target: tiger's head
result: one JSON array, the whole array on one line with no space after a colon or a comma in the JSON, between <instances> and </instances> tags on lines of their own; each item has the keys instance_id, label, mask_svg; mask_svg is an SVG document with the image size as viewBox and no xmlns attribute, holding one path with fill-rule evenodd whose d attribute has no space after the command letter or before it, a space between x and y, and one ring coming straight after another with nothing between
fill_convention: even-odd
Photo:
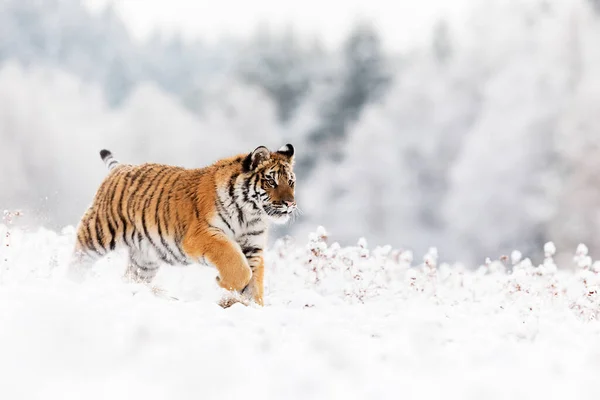
<instances>
[{"instance_id":1,"label":"tiger's head","mask_svg":"<svg viewBox=\"0 0 600 400\"><path fill-rule=\"evenodd\" d=\"M252 174L250 181L253 184L256 202L273 222L281 224L287 222L297 208L295 200L295 175L293 171L294 157L294 147L290 144L286 144L274 153L264 146L260 146L247 156L244 161L244 169Z\"/></svg>"}]
</instances>

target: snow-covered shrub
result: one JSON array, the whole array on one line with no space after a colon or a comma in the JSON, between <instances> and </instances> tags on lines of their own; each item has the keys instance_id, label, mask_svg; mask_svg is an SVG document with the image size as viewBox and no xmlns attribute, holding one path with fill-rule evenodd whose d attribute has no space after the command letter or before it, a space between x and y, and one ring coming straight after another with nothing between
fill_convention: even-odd
<instances>
[{"instance_id":1,"label":"snow-covered shrub","mask_svg":"<svg viewBox=\"0 0 600 400\"><path fill-rule=\"evenodd\" d=\"M265 287L267 306L279 304L288 307L327 307L335 304L356 305L378 302L424 302L443 307L452 307L458 304L479 302L483 300L500 310L511 308L522 318L527 318L548 306L572 314L584 320L596 320L600 315L600 262L592 259L586 246L582 244L577 247L572 265L556 265L554 259L557 249L551 241L543 247L544 258L537 264L517 251L497 259L487 259L478 269L467 269L463 264L446 264L437 249L432 246L419 263L410 250L393 249L389 246L369 247L366 239L359 239L356 245L343 247L336 243L329 243L329 234L322 226L310 234L306 243L297 243L290 237L279 238L266 253ZM60 279L69 259L75 237L73 227L64 228L60 233L44 229L28 231L10 224L18 214L5 212L4 224L0 224L0 284L51 279ZM193 274L215 274L214 270L199 268L178 269L163 267L157 278L163 290L170 291L185 290L178 298L206 298L208 291L213 279L188 278ZM105 258L95 269L94 279L105 279L113 284L120 284L116 277L122 275L125 259L116 253ZM162 274L172 276L171 280L161 279Z\"/></svg>"}]
</instances>

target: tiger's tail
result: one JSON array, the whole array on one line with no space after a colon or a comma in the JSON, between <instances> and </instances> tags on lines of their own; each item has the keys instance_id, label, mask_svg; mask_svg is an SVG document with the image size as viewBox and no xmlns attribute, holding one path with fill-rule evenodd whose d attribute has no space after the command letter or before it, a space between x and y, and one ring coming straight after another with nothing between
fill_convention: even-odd
<instances>
[{"instance_id":1,"label":"tiger's tail","mask_svg":"<svg viewBox=\"0 0 600 400\"><path fill-rule=\"evenodd\" d=\"M100 155L108 170L110 171L119 165L119 163L114 157L111 152L105 149L104 149L100 151Z\"/></svg>"}]
</instances>

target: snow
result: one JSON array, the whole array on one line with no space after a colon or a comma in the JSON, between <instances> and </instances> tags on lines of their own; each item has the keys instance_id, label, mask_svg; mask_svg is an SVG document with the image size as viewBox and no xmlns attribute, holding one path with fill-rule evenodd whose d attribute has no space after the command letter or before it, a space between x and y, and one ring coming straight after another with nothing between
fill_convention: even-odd
<instances>
[{"instance_id":1,"label":"snow","mask_svg":"<svg viewBox=\"0 0 600 400\"><path fill-rule=\"evenodd\" d=\"M343 247L328 243L327 232L320 228L305 244L279 239L266 255L266 307L236 305L224 310L216 304L222 294L214 282L215 270L205 267L163 267L154 283L178 301L155 295L147 287L124 282L120 277L124 269L125 255L116 253L98 262L91 277L79 285L62 278L74 237L73 227L58 233L43 229L32 231L0 225L0 370L2 399L133 399L219 399L240 397L250 399L365 399L482 399L576 398L600 395L595 373L600 366L599 273L578 262L556 269L550 251L541 266L513 254L514 266L495 259L474 271L443 263L433 247L421 262L409 252L383 247Z\"/></svg>"}]
</instances>

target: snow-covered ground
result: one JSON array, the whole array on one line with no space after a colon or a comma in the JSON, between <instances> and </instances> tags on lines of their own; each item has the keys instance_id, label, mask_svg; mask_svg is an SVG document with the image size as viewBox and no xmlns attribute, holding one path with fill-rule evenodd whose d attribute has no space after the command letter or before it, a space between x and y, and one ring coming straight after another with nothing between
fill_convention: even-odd
<instances>
[{"instance_id":1,"label":"snow-covered ground","mask_svg":"<svg viewBox=\"0 0 600 400\"><path fill-rule=\"evenodd\" d=\"M368 249L365 242L347 249L328 243L322 230L312 235L306 243L279 242L268 252L265 308L236 305L225 310L216 305L222 293L215 287L215 270L205 267L163 267L155 283L178 301L157 297L148 288L121 281L125 260L123 253L108 257L94 266L94 275L82 284L73 284L62 277L73 241L73 228L57 233L48 230L26 231L0 226L0 399L433 399L556 399L599 398L600 336L597 264L593 265L582 245L573 266L554 266L552 245L546 246L547 258L543 266L535 266L513 253L512 260L494 261L475 271L440 263L434 250L422 258L387 248Z\"/></svg>"}]
</instances>

